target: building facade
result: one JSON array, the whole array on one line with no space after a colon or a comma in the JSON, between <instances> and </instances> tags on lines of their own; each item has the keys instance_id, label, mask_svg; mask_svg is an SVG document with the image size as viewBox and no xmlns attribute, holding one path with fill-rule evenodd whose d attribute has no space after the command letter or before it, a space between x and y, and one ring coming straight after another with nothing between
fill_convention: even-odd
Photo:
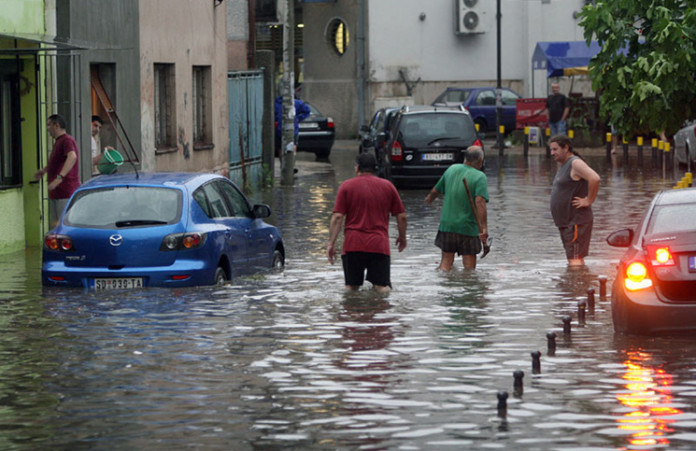
<instances>
[{"instance_id":1,"label":"building facade","mask_svg":"<svg viewBox=\"0 0 696 451\"><path fill-rule=\"evenodd\" d=\"M412 103L429 105L447 86L497 86L497 15L495 0L467 2L460 0L398 0L337 0L333 2L305 2L303 6L304 30L304 65L303 96L337 121L337 132L342 139L354 137L360 125L369 118L377 105L389 98L409 98ZM533 74L531 60L537 41L571 41L584 40L577 13L587 3L583 0L552 1L548 0L500 0L501 85L517 91L524 97L545 97L547 93L547 80L543 71ZM473 29L466 28L464 20L473 25ZM566 88L572 81L562 80Z\"/></svg>"}]
</instances>

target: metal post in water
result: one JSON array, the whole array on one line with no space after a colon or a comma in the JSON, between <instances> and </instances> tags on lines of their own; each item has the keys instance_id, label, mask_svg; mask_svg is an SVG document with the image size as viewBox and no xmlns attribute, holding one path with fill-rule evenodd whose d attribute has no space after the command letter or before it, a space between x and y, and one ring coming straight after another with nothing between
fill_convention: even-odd
<instances>
[{"instance_id":1,"label":"metal post in water","mask_svg":"<svg viewBox=\"0 0 696 451\"><path fill-rule=\"evenodd\" d=\"M594 288L589 288L587 291L587 303L588 309L591 314L593 314L595 309L595 292Z\"/></svg>"},{"instance_id":2,"label":"metal post in water","mask_svg":"<svg viewBox=\"0 0 696 451\"><path fill-rule=\"evenodd\" d=\"M628 162L629 154L629 145L628 141L624 138L622 138L623 155L624 161L626 164Z\"/></svg>"},{"instance_id":3,"label":"metal post in water","mask_svg":"<svg viewBox=\"0 0 696 451\"><path fill-rule=\"evenodd\" d=\"M638 135L637 140L637 149L638 161L638 165L642 167L643 161L643 137Z\"/></svg>"},{"instance_id":4,"label":"metal post in water","mask_svg":"<svg viewBox=\"0 0 696 451\"><path fill-rule=\"evenodd\" d=\"M565 316L562 318L563 324L563 333L567 335L571 334L571 322L572 318L569 316Z\"/></svg>"},{"instance_id":5,"label":"metal post in water","mask_svg":"<svg viewBox=\"0 0 696 451\"><path fill-rule=\"evenodd\" d=\"M600 299L605 299L606 297L606 293L607 277L605 276L599 276L598 278L600 285Z\"/></svg>"},{"instance_id":6,"label":"metal post in water","mask_svg":"<svg viewBox=\"0 0 696 451\"><path fill-rule=\"evenodd\" d=\"M611 157L612 143L612 133L607 131L606 136L606 157L608 161Z\"/></svg>"},{"instance_id":7,"label":"metal post in water","mask_svg":"<svg viewBox=\"0 0 696 451\"><path fill-rule=\"evenodd\" d=\"M498 391L497 396L498 402L497 406L499 416L505 416L507 408L508 391Z\"/></svg>"},{"instance_id":8,"label":"metal post in water","mask_svg":"<svg viewBox=\"0 0 696 451\"><path fill-rule=\"evenodd\" d=\"M658 159L657 150L657 140L658 139L654 138L651 141L651 146L652 152L651 157L652 155L652 160L653 168L657 166Z\"/></svg>"},{"instance_id":9,"label":"metal post in water","mask_svg":"<svg viewBox=\"0 0 696 451\"><path fill-rule=\"evenodd\" d=\"M540 361L541 353L540 351L533 351L532 353L531 351L532 363L532 373L535 374L539 374L541 371L541 365Z\"/></svg>"},{"instance_id":10,"label":"metal post in water","mask_svg":"<svg viewBox=\"0 0 696 451\"><path fill-rule=\"evenodd\" d=\"M520 370L517 370L513 372L514 381L513 386L514 391L514 395L520 397L523 393L523 385L524 371Z\"/></svg>"},{"instance_id":11,"label":"metal post in water","mask_svg":"<svg viewBox=\"0 0 696 451\"><path fill-rule=\"evenodd\" d=\"M556 345L556 333L552 331L551 331L546 334L547 340L547 353L550 357L551 356L555 355Z\"/></svg>"},{"instance_id":12,"label":"metal post in water","mask_svg":"<svg viewBox=\"0 0 696 451\"><path fill-rule=\"evenodd\" d=\"M581 325L585 325L586 321L586 308L587 304L585 300L582 300L578 302L578 323Z\"/></svg>"}]
</instances>

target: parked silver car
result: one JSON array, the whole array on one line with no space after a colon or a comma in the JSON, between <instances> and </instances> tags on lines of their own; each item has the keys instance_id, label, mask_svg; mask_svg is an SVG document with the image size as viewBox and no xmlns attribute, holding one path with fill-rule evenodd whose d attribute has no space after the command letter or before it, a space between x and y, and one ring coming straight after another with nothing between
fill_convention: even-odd
<instances>
[{"instance_id":1,"label":"parked silver car","mask_svg":"<svg viewBox=\"0 0 696 451\"><path fill-rule=\"evenodd\" d=\"M696 120L685 123L684 127L677 132L674 136L675 147L674 152L676 163L686 165L688 170L696 169Z\"/></svg>"}]
</instances>

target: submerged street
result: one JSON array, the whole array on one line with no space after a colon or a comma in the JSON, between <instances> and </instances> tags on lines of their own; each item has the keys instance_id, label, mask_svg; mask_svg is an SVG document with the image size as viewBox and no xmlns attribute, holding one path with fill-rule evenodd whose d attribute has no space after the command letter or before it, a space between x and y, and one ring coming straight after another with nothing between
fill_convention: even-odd
<instances>
[{"instance_id":1,"label":"submerged street","mask_svg":"<svg viewBox=\"0 0 696 451\"><path fill-rule=\"evenodd\" d=\"M635 225L656 191L673 187L674 177L637 160L578 151L602 178L594 209L594 231L586 268L568 270L561 242L548 208L555 163L537 148L525 159L519 151L498 158L497 150L487 146L486 172L489 186L488 222L493 249L474 272L464 272L458 257L453 273L437 273L440 252L433 243L438 228L441 200L425 206L426 189L400 191L409 218L407 250L400 254L392 247L392 293L382 299L369 290L344 294L342 267L328 264L325 254L330 215L339 183L353 175L358 142L340 141L327 161L314 161L314 154L298 153L298 171L294 186L278 186L248 193L251 201L269 203L274 215L269 219L283 234L287 256L285 271L242 278L225 287L97 292L47 289L40 286L40 249L0 257L0 448L5 449L67 448L128 449L462 449L693 449L696 439L696 345L690 337L639 337L614 335L609 300L600 298L598 276L607 276L609 291L621 251L603 242L610 231ZM595 311L588 311L584 325L578 319L578 301L585 300L590 287L597 291ZM532 351L541 351L540 372L532 372ZM513 371L524 370L523 387L514 389ZM556 332L556 352L548 352L547 332ZM497 409L500 390L508 393L506 411ZM564 333L562 317L572 315L571 333ZM397 237L394 220L390 241Z\"/></svg>"}]
</instances>

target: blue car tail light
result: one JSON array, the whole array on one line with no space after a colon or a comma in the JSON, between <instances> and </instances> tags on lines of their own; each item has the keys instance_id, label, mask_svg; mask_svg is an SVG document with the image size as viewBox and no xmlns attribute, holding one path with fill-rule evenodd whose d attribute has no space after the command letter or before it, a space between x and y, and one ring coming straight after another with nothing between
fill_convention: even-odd
<instances>
[{"instance_id":1,"label":"blue car tail light","mask_svg":"<svg viewBox=\"0 0 696 451\"><path fill-rule=\"evenodd\" d=\"M74 245L72 240L69 236L65 235L53 234L47 234L44 239L44 243L47 248L55 251L64 252L74 251Z\"/></svg>"},{"instance_id":2,"label":"blue car tail light","mask_svg":"<svg viewBox=\"0 0 696 451\"><path fill-rule=\"evenodd\" d=\"M203 233L192 232L194 233L178 233L170 234L164 237L159 251L171 251L193 249L202 247L206 241L207 235Z\"/></svg>"}]
</instances>

